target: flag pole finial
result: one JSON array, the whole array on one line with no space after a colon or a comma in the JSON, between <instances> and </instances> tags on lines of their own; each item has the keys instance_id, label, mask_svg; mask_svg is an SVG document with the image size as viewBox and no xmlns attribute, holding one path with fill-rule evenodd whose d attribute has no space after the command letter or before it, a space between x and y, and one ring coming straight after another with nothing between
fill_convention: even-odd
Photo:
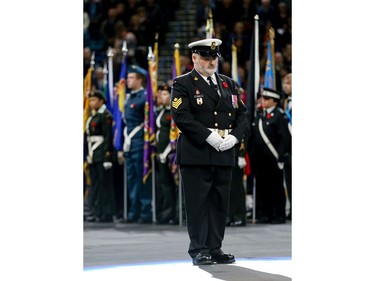
<instances>
[{"instance_id":1,"label":"flag pole finial","mask_svg":"<svg viewBox=\"0 0 375 281\"><path fill-rule=\"evenodd\" d=\"M128 52L127 45L126 41L124 39L122 47L122 52L124 55Z\"/></svg>"},{"instance_id":2,"label":"flag pole finial","mask_svg":"<svg viewBox=\"0 0 375 281\"><path fill-rule=\"evenodd\" d=\"M259 20L259 16L257 14L254 16L254 20Z\"/></svg>"},{"instance_id":3,"label":"flag pole finial","mask_svg":"<svg viewBox=\"0 0 375 281\"><path fill-rule=\"evenodd\" d=\"M109 47L107 52L107 56L109 57L113 57L114 53L113 55L113 49L110 47Z\"/></svg>"},{"instance_id":4,"label":"flag pole finial","mask_svg":"<svg viewBox=\"0 0 375 281\"><path fill-rule=\"evenodd\" d=\"M107 64L108 63L104 62L103 71L104 74L108 74L108 69Z\"/></svg>"},{"instance_id":5,"label":"flag pole finial","mask_svg":"<svg viewBox=\"0 0 375 281\"><path fill-rule=\"evenodd\" d=\"M91 68L94 69L95 61L95 51L94 51L91 56L90 65Z\"/></svg>"},{"instance_id":6,"label":"flag pole finial","mask_svg":"<svg viewBox=\"0 0 375 281\"><path fill-rule=\"evenodd\" d=\"M174 46L175 49L179 49L180 47L179 43L175 43Z\"/></svg>"},{"instance_id":7,"label":"flag pole finial","mask_svg":"<svg viewBox=\"0 0 375 281\"><path fill-rule=\"evenodd\" d=\"M150 45L148 48L148 52L147 59L150 60L148 61L153 60L154 56L153 51L152 53L152 48Z\"/></svg>"}]
</instances>

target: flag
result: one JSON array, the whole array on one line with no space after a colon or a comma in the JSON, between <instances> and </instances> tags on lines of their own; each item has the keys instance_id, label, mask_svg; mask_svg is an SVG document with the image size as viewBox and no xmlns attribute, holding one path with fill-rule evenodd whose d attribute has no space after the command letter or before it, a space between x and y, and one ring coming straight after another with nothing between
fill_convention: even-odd
<instances>
[{"instance_id":1,"label":"flag","mask_svg":"<svg viewBox=\"0 0 375 281\"><path fill-rule=\"evenodd\" d=\"M250 67L248 73L246 91L246 105L248 112L248 120L250 125L252 124L255 116L256 111L255 110L258 92L259 92L260 75L259 44L259 27L258 23L259 19L258 15L254 15L254 29L251 43L250 52Z\"/></svg>"},{"instance_id":2,"label":"flag","mask_svg":"<svg viewBox=\"0 0 375 281\"><path fill-rule=\"evenodd\" d=\"M158 40L158 34L156 33L154 46L153 55L153 56L151 60L151 67L150 72L149 70L151 76L152 90L155 96L158 91Z\"/></svg>"},{"instance_id":3,"label":"flag","mask_svg":"<svg viewBox=\"0 0 375 281\"><path fill-rule=\"evenodd\" d=\"M154 96L152 88L151 72L153 67L153 63L152 60L149 60L149 70L147 74L146 91L145 113L144 116L144 147L143 170L143 183L146 183L148 177L152 171L152 159L155 155L156 150L155 143L156 124L155 121L154 100Z\"/></svg>"},{"instance_id":4,"label":"flag","mask_svg":"<svg viewBox=\"0 0 375 281\"><path fill-rule=\"evenodd\" d=\"M276 83L275 74L275 70L274 49L274 32L272 28L269 31L269 39L267 47L267 56L266 67L265 72L264 83L263 87L265 87L276 90L276 86L275 81Z\"/></svg>"},{"instance_id":5,"label":"flag","mask_svg":"<svg viewBox=\"0 0 375 281\"><path fill-rule=\"evenodd\" d=\"M175 165L176 157L176 151L177 139L179 134L179 130L172 117L171 122L171 124L169 137L170 139L171 151L168 156L169 162L169 168L170 168L174 179L176 183L178 183L179 177L178 169L176 163Z\"/></svg>"},{"instance_id":6,"label":"flag","mask_svg":"<svg viewBox=\"0 0 375 281\"><path fill-rule=\"evenodd\" d=\"M83 99L84 112L83 121L83 132L85 132L86 128L86 122L90 114L89 101L89 93L91 92L92 82L92 75L93 67L90 67L88 70L84 80Z\"/></svg>"},{"instance_id":7,"label":"flag","mask_svg":"<svg viewBox=\"0 0 375 281\"><path fill-rule=\"evenodd\" d=\"M124 107L126 91L126 85L127 63L127 57L124 53L124 58L121 69L120 74L119 80L114 98L113 115L114 124L113 125L113 142L114 146L117 151L121 151L123 148L123 137L124 139L123 132L124 124L123 119L124 111Z\"/></svg>"},{"instance_id":8,"label":"flag","mask_svg":"<svg viewBox=\"0 0 375 281\"><path fill-rule=\"evenodd\" d=\"M181 66L180 59L179 44L177 43L173 46L175 47L173 59L172 68L172 80L176 77L181 75Z\"/></svg>"},{"instance_id":9,"label":"flag","mask_svg":"<svg viewBox=\"0 0 375 281\"><path fill-rule=\"evenodd\" d=\"M176 149L177 139L179 134L179 130L178 128L172 117L171 122L170 133L169 137L170 139L171 151L168 156L169 160L169 165L170 169L177 185L179 180L178 178L179 176L178 172L177 165L175 165L176 155ZM181 66L180 59L179 44L177 43L173 46L175 47L173 59L172 70L172 80L176 77L181 75Z\"/></svg>"},{"instance_id":10,"label":"flag","mask_svg":"<svg viewBox=\"0 0 375 281\"><path fill-rule=\"evenodd\" d=\"M89 191L88 187L91 186L91 181L90 176L88 170L88 164L86 160L87 151L86 138L86 133L85 135L86 128L86 123L88 118L90 114L89 99L89 93L91 92L92 84L92 72L94 68L94 54L93 54L91 59L91 66L88 70L84 80L83 97L83 164L84 186L84 199L88 198Z\"/></svg>"},{"instance_id":11,"label":"flag","mask_svg":"<svg viewBox=\"0 0 375 281\"><path fill-rule=\"evenodd\" d=\"M232 79L239 84L238 68L237 55L237 48L234 43L234 39L232 42L232 58L231 71Z\"/></svg>"}]
</instances>

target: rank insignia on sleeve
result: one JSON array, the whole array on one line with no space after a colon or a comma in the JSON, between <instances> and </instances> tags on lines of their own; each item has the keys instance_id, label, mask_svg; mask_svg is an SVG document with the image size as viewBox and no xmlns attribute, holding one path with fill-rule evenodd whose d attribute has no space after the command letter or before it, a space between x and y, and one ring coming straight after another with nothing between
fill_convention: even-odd
<instances>
[{"instance_id":1,"label":"rank insignia on sleeve","mask_svg":"<svg viewBox=\"0 0 375 281\"><path fill-rule=\"evenodd\" d=\"M182 98L174 98L172 102L172 107L174 107L175 109L179 109L178 108L182 103Z\"/></svg>"}]
</instances>

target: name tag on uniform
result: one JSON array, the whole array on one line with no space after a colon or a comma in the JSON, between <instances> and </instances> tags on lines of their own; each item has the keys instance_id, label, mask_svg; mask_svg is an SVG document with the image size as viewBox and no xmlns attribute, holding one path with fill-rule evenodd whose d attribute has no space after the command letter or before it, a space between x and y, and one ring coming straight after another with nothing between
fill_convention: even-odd
<instances>
[{"instance_id":1,"label":"name tag on uniform","mask_svg":"<svg viewBox=\"0 0 375 281\"><path fill-rule=\"evenodd\" d=\"M196 98L196 101L198 105L202 105L203 103L203 95L201 94L200 93L198 89L197 89L195 93L194 98Z\"/></svg>"}]
</instances>

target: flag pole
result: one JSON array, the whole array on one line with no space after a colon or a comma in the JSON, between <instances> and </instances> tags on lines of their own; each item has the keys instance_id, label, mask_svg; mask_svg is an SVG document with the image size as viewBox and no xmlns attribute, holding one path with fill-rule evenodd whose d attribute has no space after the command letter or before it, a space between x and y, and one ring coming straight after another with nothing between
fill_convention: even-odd
<instances>
[{"instance_id":1,"label":"flag pole","mask_svg":"<svg viewBox=\"0 0 375 281\"><path fill-rule=\"evenodd\" d=\"M124 168L123 188L124 192L123 197L124 200L123 205L123 217L126 221L128 216L127 209L127 176L126 163L126 159L123 164ZM126 43L126 42L124 39L122 48L123 60L124 62L125 55L126 57L128 51ZM121 104L122 108L124 105L125 104ZM118 102L120 102L119 97L118 98ZM122 151L123 153L125 152L123 151ZM124 129L125 131L125 126ZM120 133L119 131L118 133ZM123 133L122 131L121 133Z\"/></svg>"},{"instance_id":2,"label":"flag pole","mask_svg":"<svg viewBox=\"0 0 375 281\"><path fill-rule=\"evenodd\" d=\"M256 107L257 96L259 88L260 72L260 70L259 61L255 62L256 61L253 62L254 66L254 97L251 98L254 100L254 109L253 116L252 120L255 120L256 114L255 105ZM254 57L257 61L259 58L259 25L258 27L259 21L259 16L256 14L254 17L254 47L253 45L255 55L254 56ZM252 223L255 224L256 222L256 179L253 175L253 202L252 219Z\"/></svg>"},{"instance_id":3,"label":"flag pole","mask_svg":"<svg viewBox=\"0 0 375 281\"><path fill-rule=\"evenodd\" d=\"M113 105L113 58L114 54L112 49L113 48L109 47L107 52L108 60L108 85L111 109L112 111Z\"/></svg>"},{"instance_id":4,"label":"flag pole","mask_svg":"<svg viewBox=\"0 0 375 281\"><path fill-rule=\"evenodd\" d=\"M269 35L271 46L272 65L273 73L274 89L276 89L276 85L275 68L275 60L274 53L275 55L274 44L275 32L273 28L271 27L269 30Z\"/></svg>"},{"instance_id":5,"label":"flag pole","mask_svg":"<svg viewBox=\"0 0 375 281\"><path fill-rule=\"evenodd\" d=\"M207 21L206 19L206 39L211 39L213 35L213 25L212 10L210 6L209 8Z\"/></svg>"},{"instance_id":6,"label":"flag pole","mask_svg":"<svg viewBox=\"0 0 375 281\"><path fill-rule=\"evenodd\" d=\"M154 157L151 156L152 172L151 171L152 175L152 219L153 223L156 223L156 207L155 188L155 162ZM155 57L152 51L152 47L150 45L148 48L148 53L147 58L149 62L149 66L150 65L151 62ZM155 110L152 108L150 108L150 110ZM150 79L151 78L151 74L148 75L150 75ZM150 67L149 67L149 71L150 71ZM149 82L152 82L152 78L151 81Z\"/></svg>"}]
</instances>

